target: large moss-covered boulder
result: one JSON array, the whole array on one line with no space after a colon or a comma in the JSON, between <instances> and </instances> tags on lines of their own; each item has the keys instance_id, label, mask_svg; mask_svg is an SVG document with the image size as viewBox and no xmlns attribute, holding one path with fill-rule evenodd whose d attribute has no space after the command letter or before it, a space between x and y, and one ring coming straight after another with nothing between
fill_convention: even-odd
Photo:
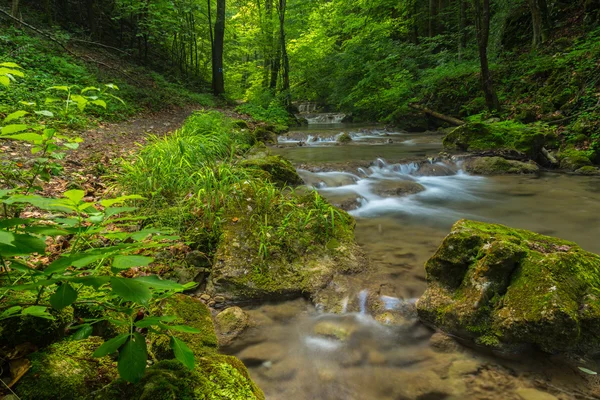
<instances>
[{"instance_id":1,"label":"large moss-covered boulder","mask_svg":"<svg viewBox=\"0 0 600 400\"><path fill-rule=\"evenodd\" d=\"M562 169L570 171L575 171L580 169L586 167L592 166L591 158L594 158L595 155L593 151L584 151L570 148L564 150L559 153L560 167Z\"/></svg>"},{"instance_id":2,"label":"large moss-covered boulder","mask_svg":"<svg viewBox=\"0 0 600 400\"><path fill-rule=\"evenodd\" d=\"M176 360L168 360L162 361L149 368L141 381L133 385L118 381L98 392L91 398L98 400L131 399L142 400L162 400L170 399L203 400L213 399L226 400L264 400L264 395L251 379L245 366L235 357L214 354L199 358L195 370L190 370Z\"/></svg>"},{"instance_id":3,"label":"large moss-covered boulder","mask_svg":"<svg viewBox=\"0 0 600 400\"><path fill-rule=\"evenodd\" d=\"M600 350L600 256L584 251L574 243L526 231L493 224L463 220L456 223L437 251L426 264L428 288L417 304L418 313L421 320L448 333L494 349L511 350L532 346L548 352L596 352Z\"/></svg>"},{"instance_id":4,"label":"large moss-covered boulder","mask_svg":"<svg viewBox=\"0 0 600 400\"><path fill-rule=\"evenodd\" d=\"M261 193L249 194L249 202L230 210L226 216L222 229L221 241L217 249L208 283L207 290L213 294L219 294L231 301L245 301L289 298L314 294L326 286L337 274L350 274L364 269L366 264L358 247L354 241L354 219L345 212L330 205L316 192L300 196L294 194L272 199L265 205L265 198L255 198Z\"/></svg>"},{"instance_id":5,"label":"large moss-covered boulder","mask_svg":"<svg viewBox=\"0 0 600 400\"><path fill-rule=\"evenodd\" d=\"M453 130L443 139L443 144L447 149L465 151L496 151L500 153L511 152L521 153L534 160L541 159L541 151L544 146L551 147L557 138L554 130L538 125L526 125L510 121L504 122L478 123L468 123Z\"/></svg>"},{"instance_id":6,"label":"large moss-covered boulder","mask_svg":"<svg viewBox=\"0 0 600 400\"><path fill-rule=\"evenodd\" d=\"M104 387L118 376L116 364L110 357L93 358L92 354L104 341L98 337L92 337L86 340L78 341L72 340L59 342L29 356L31 363L31 369L18 383L13 390L22 399L51 400L71 400L89 398L91 393Z\"/></svg>"},{"instance_id":7,"label":"large moss-covered boulder","mask_svg":"<svg viewBox=\"0 0 600 400\"><path fill-rule=\"evenodd\" d=\"M536 164L532 162L523 162L512 160L508 160L501 157L479 157L466 160L464 165L467 172L479 175L492 175L515 174L537 174L540 170Z\"/></svg>"}]
</instances>

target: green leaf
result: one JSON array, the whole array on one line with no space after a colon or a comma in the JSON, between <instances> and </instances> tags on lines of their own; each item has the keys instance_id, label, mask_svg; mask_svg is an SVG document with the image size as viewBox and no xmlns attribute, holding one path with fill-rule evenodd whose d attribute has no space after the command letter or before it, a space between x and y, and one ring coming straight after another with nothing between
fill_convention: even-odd
<instances>
[{"instance_id":1,"label":"green leaf","mask_svg":"<svg viewBox=\"0 0 600 400\"><path fill-rule=\"evenodd\" d=\"M8 135L21 132L27 130L29 127L29 125L23 124L11 124L13 125L9 125L2 127L1 134L4 135Z\"/></svg>"},{"instance_id":2,"label":"green leaf","mask_svg":"<svg viewBox=\"0 0 600 400\"><path fill-rule=\"evenodd\" d=\"M111 277L110 281L113 293L126 301L129 301L141 304L146 304L152 297L151 291L149 289L146 285L136 280L127 278Z\"/></svg>"},{"instance_id":3,"label":"green leaf","mask_svg":"<svg viewBox=\"0 0 600 400\"><path fill-rule=\"evenodd\" d=\"M130 337L130 333L124 333L113 338L109 340L104 343L97 349L95 351L92 355L92 357L99 358L116 352L119 348L125 344Z\"/></svg>"},{"instance_id":4,"label":"green leaf","mask_svg":"<svg viewBox=\"0 0 600 400\"><path fill-rule=\"evenodd\" d=\"M173 350L176 358L178 360L183 364L189 369L192 370L194 369L195 361L194 354L191 349L187 346L185 342L175 337L171 337L170 346Z\"/></svg>"},{"instance_id":5,"label":"green leaf","mask_svg":"<svg viewBox=\"0 0 600 400\"><path fill-rule=\"evenodd\" d=\"M49 299L50 303L54 309L60 310L72 304L76 300L78 295L76 290L68 283L64 283L58 287L54 294Z\"/></svg>"},{"instance_id":6,"label":"green leaf","mask_svg":"<svg viewBox=\"0 0 600 400\"><path fill-rule=\"evenodd\" d=\"M84 88L81 92L81 94L85 94L86 92L94 90L95 91L99 91L101 90L95 87L88 87Z\"/></svg>"},{"instance_id":7,"label":"green leaf","mask_svg":"<svg viewBox=\"0 0 600 400\"><path fill-rule=\"evenodd\" d=\"M19 69L23 68L21 67L17 64L13 62L2 62L1 64L0 62L0 67L15 68L19 68Z\"/></svg>"},{"instance_id":8,"label":"green leaf","mask_svg":"<svg viewBox=\"0 0 600 400\"><path fill-rule=\"evenodd\" d=\"M128 340L119 352L118 363L118 369L120 377L128 382L135 383L139 381L144 375L148 358L147 351L146 342L143 336L136 332Z\"/></svg>"},{"instance_id":9,"label":"green leaf","mask_svg":"<svg viewBox=\"0 0 600 400\"><path fill-rule=\"evenodd\" d=\"M89 103L100 106L106 109L107 105L105 101L98 99L100 100L94 100Z\"/></svg>"},{"instance_id":10,"label":"green leaf","mask_svg":"<svg viewBox=\"0 0 600 400\"><path fill-rule=\"evenodd\" d=\"M12 218L10 219L6 219L0 220L0 229L2 229L11 228L16 226L29 224L34 221L31 219L16 218ZM2 242L0 238L0 243Z\"/></svg>"},{"instance_id":11,"label":"green leaf","mask_svg":"<svg viewBox=\"0 0 600 400\"><path fill-rule=\"evenodd\" d=\"M81 190L69 190L71 191L64 192L63 195L66 198L77 204L81 202L85 195L85 191Z\"/></svg>"},{"instance_id":12,"label":"green leaf","mask_svg":"<svg viewBox=\"0 0 600 400\"><path fill-rule=\"evenodd\" d=\"M11 81L10 80L7 76L1 75L0 76L0 84L1 84L7 87L8 86L9 86Z\"/></svg>"},{"instance_id":13,"label":"green leaf","mask_svg":"<svg viewBox=\"0 0 600 400\"><path fill-rule=\"evenodd\" d=\"M114 84L110 83L111 84L105 84L105 86L111 89L115 90L119 90L118 86Z\"/></svg>"},{"instance_id":14,"label":"green leaf","mask_svg":"<svg viewBox=\"0 0 600 400\"><path fill-rule=\"evenodd\" d=\"M0 136L0 138L5 139L15 140L36 143L43 141L43 137L40 135L35 133L27 132L29 133L25 133L12 135L3 136L5 135Z\"/></svg>"},{"instance_id":15,"label":"green leaf","mask_svg":"<svg viewBox=\"0 0 600 400\"><path fill-rule=\"evenodd\" d=\"M105 209L105 218L109 218L115 215L126 212L131 212L137 210L137 207L110 207Z\"/></svg>"},{"instance_id":16,"label":"green leaf","mask_svg":"<svg viewBox=\"0 0 600 400\"><path fill-rule=\"evenodd\" d=\"M92 335L93 330L92 326L89 324L85 324L80 326L78 330L70 337L74 340L82 340L87 338Z\"/></svg>"},{"instance_id":17,"label":"green leaf","mask_svg":"<svg viewBox=\"0 0 600 400\"><path fill-rule=\"evenodd\" d=\"M184 290L185 286L178 283L170 280L161 280L158 276L154 275L146 276L135 278L133 279L137 282L144 285L144 286L149 287L156 289L175 290Z\"/></svg>"},{"instance_id":18,"label":"green leaf","mask_svg":"<svg viewBox=\"0 0 600 400\"><path fill-rule=\"evenodd\" d=\"M34 253L43 254L46 248L46 244L43 239L27 234L13 234L14 237L12 243L6 244L0 241L0 253L4 257L29 255ZM5 241L7 238L5 235Z\"/></svg>"},{"instance_id":19,"label":"green leaf","mask_svg":"<svg viewBox=\"0 0 600 400\"><path fill-rule=\"evenodd\" d=\"M6 123L10 122L11 121L19 119L28 114L30 114L26 111L17 111L10 114L5 118L3 122Z\"/></svg>"},{"instance_id":20,"label":"green leaf","mask_svg":"<svg viewBox=\"0 0 600 400\"><path fill-rule=\"evenodd\" d=\"M143 197L138 195L129 195L127 196L123 196L113 199L109 199L103 200L99 203L104 207L107 208L113 206L114 204L121 203L128 200L138 199L142 200L146 198Z\"/></svg>"},{"instance_id":21,"label":"green leaf","mask_svg":"<svg viewBox=\"0 0 600 400\"><path fill-rule=\"evenodd\" d=\"M53 89L57 90L64 91L68 92L70 90L68 86L52 86L54 87L50 87L49 89Z\"/></svg>"},{"instance_id":22,"label":"green leaf","mask_svg":"<svg viewBox=\"0 0 600 400\"><path fill-rule=\"evenodd\" d=\"M9 232L1 230L0 231L0 244L4 244L9 246L14 247L12 244L15 238L13 234Z\"/></svg>"},{"instance_id":23,"label":"green leaf","mask_svg":"<svg viewBox=\"0 0 600 400\"><path fill-rule=\"evenodd\" d=\"M189 326L183 325L172 325L174 326L169 326L168 328L175 331L186 333L192 333L194 334L201 333L201 331L195 328Z\"/></svg>"},{"instance_id":24,"label":"green leaf","mask_svg":"<svg viewBox=\"0 0 600 400\"><path fill-rule=\"evenodd\" d=\"M75 277L69 280L74 283L80 283L86 286L92 286L97 290L103 285L109 283L111 277L105 276L97 276L99 277L91 276L85 277Z\"/></svg>"},{"instance_id":25,"label":"green leaf","mask_svg":"<svg viewBox=\"0 0 600 400\"><path fill-rule=\"evenodd\" d=\"M31 306L22 310L21 315L28 315L32 316L46 319L53 320L55 319L52 315L48 313L47 308L48 307L40 306Z\"/></svg>"},{"instance_id":26,"label":"green leaf","mask_svg":"<svg viewBox=\"0 0 600 400\"><path fill-rule=\"evenodd\" d=\"M598 373L589 369L582 367L578 367L578 369L587 374L592 375L598 375Z\"/></svg>"},{"instance_id":27,"label":"green leaf","mask_svg":"<svg viewBox=\"0 0 600 400\"><path fill-rule=\"evenodd\" d=\"M32 233L43 236L51 236L64 235L68 234L66 231L49 225L50 226L29 226L25 228L25 232L30 233Z\"/></svg>"},{"instance_id":28,"label":"green leaf","mask_svg":"<svg viewBox=\"0 0 600 400\"><path fill-rule=\"evenodd\" d=\"M50 111L46 110L43 110L39 111L35 111L35 114L43 116L52 118L55 115Z\"/></svg>"},{"instance_id":29,"label":"green leaf","mask_svg":"<svg viewBox=\"0 0 600 400\"><path fill-rule=\"evenodd\" d=\"M22 308L21 306L13 306L3 311L0 315L0 320L1 320L12 317L17 316L19 312Z\"/></svg>"},{"instance_id":30,"label":"green leaf","mask_svg":"<svg viewBox=\"0 0 600 400\"><path fill-rule=\"evenodd\" d=\"M121 256L115 256L113 260L112 267L116 269L121 270L127 269L135 267L142 267L148 265L155 260L150 257L130 255L126 256L119 255Z\"/></svg>"},{"instance_id":31,"label":"green leaf","mask_svg":"<svg viewBox=\"0 0 600 400\"><path fill-rule=\"evenodd\" d=\"M78 149L79 147L79 143L64 143L63 146L69 149L74 150Z\"/></svg>"}]
</instances>

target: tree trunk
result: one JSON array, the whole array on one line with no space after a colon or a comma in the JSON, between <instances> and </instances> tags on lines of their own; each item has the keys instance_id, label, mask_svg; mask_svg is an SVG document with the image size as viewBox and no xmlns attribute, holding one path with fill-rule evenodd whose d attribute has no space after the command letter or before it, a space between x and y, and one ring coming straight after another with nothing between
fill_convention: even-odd
<instances>
[{"instance_id":1,"label":"tree trunk","mask_svg":"<svg viewBox=\"0 0 600 400\"><path fill-rule=\"evenodd\" d=\"M16 18L19 19L20 19L18 13L19 15L19 0L12 0L11 9L11 15ZM20 28L20 25L16 20L14 24L15 28Z\"/></svg>"},{"instance_id":2,"label":"tree trunk","mask_svg":"<svg viewBox=\"0 0 600 400\"><path fill-rule=\"evenodd\" d=\"M466 0L459 0L460 3L459 8L459 27L460 31L459 44L458 56L459 60L462 60L463 54L467 46L467 4Z\"/></svg>"},{"instance_id":3,"label":"tree trunk","mask_svg":"<svg viewBox=\"0 0 600 400\"><path fill-rule=\"evenodd\" d=\"M532 18L532 22L533 36L532 44L533 48L538 48L544 41L544 29L543 24L542 13L539 5L537 0L528 0L529 5Z\"/></svg>"},{"instance_id":4,"label":"tree trunk","mask_svg":"<svg viewBox=\"0 0 600 400\"><path fill-rule=\"evenodd\" d=\"M282 91L285 95L284 104L286 108L289 108L291 105L290 82L289 73L289 60L286 46L285 25L285 20L286 6L287 0L279 0L279 7L280 33L281 54L282 64Z\"/></svg>"},{"instance_id":5,"label":"tree trunk","mask_svg":"<svg viewBox=\"0 0 600 400\"><path fill-rule=\"evenodd\" d=\"M499 101L496 93L494 89L492 78L489 70L489 66L487 50L489 40L490 18L490 0L473 0L475 11L475 16L476 26L481 72L481 81L482 89L484 93L487 107L491 111L500 109Z\"/></svg>"},{"instance_id":6,"label":"tree trunk","mask_svg":"<svg viewBox=\"0 0 600 400\"><path fill-rule=\"evenodd\" d=\"M225 21L225 14L226 0L217 0L217 13L214 28L214 34L212 52L212 87L214 95L217 96L221 95L225 93L223 67L223 51L224 43Z\"/></svg>"},{"instance_id":7,"label":"tree trunk","mask_svg":"<svg viewBox=\"0 0 600 400\"><path fill-rule=\"evenodd\" d=\"M429 0L429 37L432 37L436 35L437 31L437 1L435 0Z\"/></svg>"}]
</instances>

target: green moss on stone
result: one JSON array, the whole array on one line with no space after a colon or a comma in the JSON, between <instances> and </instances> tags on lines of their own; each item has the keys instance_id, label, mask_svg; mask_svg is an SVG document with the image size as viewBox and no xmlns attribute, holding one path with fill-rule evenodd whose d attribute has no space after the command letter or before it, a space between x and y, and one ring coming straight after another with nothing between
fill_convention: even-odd
<instances>
[{"instance_id":1,"label":"green moss on stone","mask_svg":"<svg viewBox=\"0 0 600 400\"><path fill-rule=\"evenodd\" d=\"M352 142L353 140L350 134L343 132L345 133L343 133L337 137L336 142L342 144L347 144Z\"/></svg>"},{"instance_id":2,"label":"green moss on stone","mask_svg":"<svg viewBox=\"0 0 600 400\"><path fill-rule=\"evenodd\" d=\"M148 369L144 378L138 383L134 385L129 385L121 381L117 381L97 394L93 399L100 400L129 399L152 400L264 400L264 394L251 380L245 367L239 360L234 357L219 355L213 355L200 358L195 370L190 370L174 359L162 361Z\"/></svg>"},{"instance_id":3,"label":"green moss on stone","mask_svg":"<svg viewBox=\"0 0 600 400\"><path fill-rule=\"evenodd\" d=\"M584 167L588 166L592 166L591 158L595 157L594 151L587 151L570 148L561 151L558 156L560 161L560 168L571 171L575 171Z\"/></svg>"},{"instance_id":4,"label":"green moss on stone","mask_svg":"<svg viewBox=\"0 0 600 400\"><path fill-rule=\"evenodd\" d=\"M584 251L574 243L504 226L464 220L455 225L436 253L426 264L428 289L418 302L418 312L422 320L452 334L489 346L535 345L545 351L600 351L600 309L600 256Z\"/></svg>"},{"instance_id":5,"label":"green moss on stone","mask_svg":"<svg viewBox=\"0 0 600 400\"><path fill-rule=\"evenodd\" d=\"M535 160L539 157L542 147L547 146L551 146L556 140L556 135L552 129L537 125L526 125L510 121L502 122L485 123L481 122L468 123L455 129L446 136L443 140L444 146L448 149L466 151L487 151L491 150L504 151L517 151L526 155L530 158Z\"/></svg>"},{"instance_id":6,"label":"green moss on stone","mask_svg":"<svg viewBox=\"0 0 600 400\"><path fill-rule=\"evenodd\" d=\"M575 173L579 175L586 175L591 176L600 175L600 169L596 167L592 166L585 166L576 170Z\"/></svg>"},{"instance_id":7,"label":"green moss on stone","mask_svg":"<svg viewBox=\"0 0 600 400\"><path fill-rule=\"evenodd\" d=\"M217 339L210 311L204 303L197 299L184 295L179 294L164 300L162 304L154 311L161 315L178 317L172 324L181 325L186 325L197 329L201 332L196 334L179 332L173 332L173 335L185 342L197 357L216 352L217 348ZM173 359L174 355L170 345L170 339L167 335L148 334L149 348L149 353L157 360Z\"/></svg>"},{"instance_id":8,"label":"green moss on stone","mask_svg":"<svg viewBox=\"0 0 600 400\"><path fill-rule=\"evenodd\" d=\"M54 344L39 352L33 354L28 357L31 361L32 366L28 373L18 382L14 389L18 396L22 399L51 400L64 400L88 398L89 394L104 387L117 377L116 363L108 357L98 358L91 358L92 353L103 343L102 339L95 337L80 341L64 341Z\"/></svg>"},{"instance_id":9,"label":"green moss on stone","mask_svg":"<svg viewBox=\"0 0 600 400\"><path fill-rule=\"evenodd\" d=\"M257 141L266 144L276 144L277 142L277 135L273 130L263 126L258 126L254 131L254 136Z\"/></svg>"},{"instance_id":10,"label":"green moss on stone","mask_svg":"<svg viewBox=\"0 0 600 400\"><path fill-rule=\"evenodd\" d=\"M478 157L466 161L465 168L467 172L480 175L490 175L513 174L534 174L539 173L539 167L533 162L528 163L505 159L501 157Z\"/></svg>"},{"instance_id":11,"label":"green moss on stone","mask_svg":"<svg viewBox=\"0 0 600 400\"><path fill-rule=\"evenodd\" d=\"M251 157L239 163L243 167L253 169L258 169L267 172L270 181L281 186L298 186L304 183L291 163L282 157L271 155L267 153L262 153Z\"/></svg>"}]
</instances>

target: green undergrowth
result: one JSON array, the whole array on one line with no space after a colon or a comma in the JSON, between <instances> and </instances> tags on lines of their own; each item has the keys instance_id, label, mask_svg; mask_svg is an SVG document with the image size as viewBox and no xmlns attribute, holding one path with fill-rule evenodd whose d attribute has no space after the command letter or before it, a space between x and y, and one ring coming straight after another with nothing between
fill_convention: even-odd
<instances>
[{"instance_id":1,"label":"green undergrowth","mask_svg":"<svg viewBox=\"0 0 600 400\"><path fill-rule=\"evenodd\" d=\"M152 138L133 161L123 163L123 174L117 179L124 190L134 191L146 197L141 209L146 224L172 227L179 231L191 248L202 252L210 258L221 240L224 223L250 223L252 227L250 234L241 245L254 247L257 259L265 261L299 246L291 246L292 241L303 241L301 248L305 250L314 245L325 246L333 239L345 241L352 234L353 222L315 193L302 194L291 188L303 183L289 162L277 156L271 155L262 143L256 144L254 134L217 112L198 112L190 117L181 129L164 138Z\"/></svg>"},{"instance_id":2,"label":"green undergrowth","mask_svg":"<svg viewBox=\"0 0 600 400\"><path fill-rule=\"evenodd\" d=\"M106 51L95 48L73 48L74 52L111 66L111 70L93 62L85 62L80 58L70 55L56 44L37 36L29 35L26 31L4 26L0 35L0 59L4 62L13 62L21 66L27 73L12 90L0 90L0 116L21 109L51 107L45 99L60 96L58 92L49 88L59 85L68 85L77 93L87 87L103 87L103 83L113 83L120 88L118 96L124 100L124 104L115 101L107 102L107 108L91 107L86 114L74 112L54 122L56 126L77 129L84 128L95 122L123 120L143 111L158 111L165 108L190 104L213 106L217 103L212 95L192 92L176 82L170 81L163 76L127 61ZM64 42L69 36L65 31L57 31L52 33Z\"/></svg>"}]
</instances>

